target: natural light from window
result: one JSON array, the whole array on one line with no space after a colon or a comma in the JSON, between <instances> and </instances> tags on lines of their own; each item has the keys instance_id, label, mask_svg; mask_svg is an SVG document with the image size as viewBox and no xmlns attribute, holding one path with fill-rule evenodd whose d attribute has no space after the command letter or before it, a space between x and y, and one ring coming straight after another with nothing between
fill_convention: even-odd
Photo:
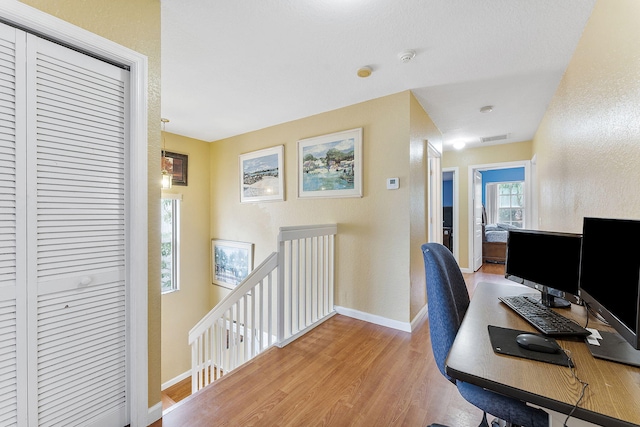
<instances>
[{"instance_id":1,"label":"natural light from window","mask_svg":"<svg viewBox=\"0 0 640 427\"><path fill-rule=\"evenodd\" d=\"M163 294L179 290L179 255L179 214L180 200L168 198L163 198L161 201L161 291Z\"/></svg>"},{"instance_id":2,"label":"natural light from window","mask_svg":"<svg viewBox=\"0 0 640 427\"><path fill-rule=\"evenodd\" d=\"M524 182L506 182L497 184L497 204L498 222L500 223L509 224L518 228L524 228L524 212L525 208L524 201Z\"/></svg>"}]
</instances>

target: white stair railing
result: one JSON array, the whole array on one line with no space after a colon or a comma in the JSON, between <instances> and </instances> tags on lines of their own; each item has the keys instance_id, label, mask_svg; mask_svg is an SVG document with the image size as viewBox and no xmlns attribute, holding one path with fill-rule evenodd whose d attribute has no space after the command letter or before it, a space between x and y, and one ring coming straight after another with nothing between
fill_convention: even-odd
<instances>
[{"instance_id":1,"label":"white stair railing","mask_svg":"<svg viewBox=\"0 0 640 427\"><path fill-rule=\"evenodd\" d=\"M284 308L278 312L278 345L282 347L310 330L334 314L334 264L336 225L320 225L302 228L298 227L285 227L280 229L278 251L280 271L278 277L278 288L279 306Z\"/></svg>"},{"instance_id":2,"label":"white stair railing","mask_svg":"<svg viewBox=\"0 0 640 427\"><path fill-rule=\"evenodd\" d=\"M192 392L197 391L251 359L273 345L283 347L333 315L335 236L337 232L337 225L321 225L317 226L291 227L281 228L278 238L278 252L273 253L255 269L199 322L189 332L189 342L192 348Z\"/></svg>"}]
</instances>

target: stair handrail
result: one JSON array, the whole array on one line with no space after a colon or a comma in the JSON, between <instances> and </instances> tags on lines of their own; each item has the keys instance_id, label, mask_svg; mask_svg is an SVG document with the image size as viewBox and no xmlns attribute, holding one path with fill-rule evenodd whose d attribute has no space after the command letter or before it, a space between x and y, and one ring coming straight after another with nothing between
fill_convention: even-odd
<instances>
[{"instance_id":1,"label":"stair handrail","mask_svg":"<svg viewBox=\"0 0 640 427\"><path fill-rule=\"evenodd\" d=\"M195 339L201 335L210 327L226 312L236 303L240 296L244 295L254 287L278 266L278 252L273 252L256 268L249 273L246 278L227 295L189 331L189 343L191 344Z\"/></svg>"}]
</instances>

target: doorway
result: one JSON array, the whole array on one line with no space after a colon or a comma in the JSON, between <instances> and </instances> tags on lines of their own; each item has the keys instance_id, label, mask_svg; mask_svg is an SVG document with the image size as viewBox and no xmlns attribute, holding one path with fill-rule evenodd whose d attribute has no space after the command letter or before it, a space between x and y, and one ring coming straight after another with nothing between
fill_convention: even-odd
<instances>
[{"instance_id":1,"label":"doorway","mask_svg":"<svg viewBox=\"0 0 640 427\"><path fill-rule=\"evenodd\" d=\"M442 214L443 222L443 244L451 250L457 260L459 260L459 170L457 166L452 168L442 168L442 190L443 210Z\"/></svg>"},{"instance_id":2,"label":"doorway","mask_svg":"<svg viewBox=\"0 0 640 427\"><path fill-rule=\"evenodd\" d=\"M484 172L523 168L523 182L524 192L523 196L524 204L524 219L522 223L522 228L529 228L535 225L535 221L531 220L532 214L531 167L531 161L521 161L476 165L469 166L468 218L469 234L468 244L469 254L468 264L473 271L477 271L482 265L483 255L483 246L485 239L484 230L484 226L487 222L486 214L483 208L485 185L482 180L481 177ZM506 240L504 245L506 250Z\"/></svg>"}]
</instances>

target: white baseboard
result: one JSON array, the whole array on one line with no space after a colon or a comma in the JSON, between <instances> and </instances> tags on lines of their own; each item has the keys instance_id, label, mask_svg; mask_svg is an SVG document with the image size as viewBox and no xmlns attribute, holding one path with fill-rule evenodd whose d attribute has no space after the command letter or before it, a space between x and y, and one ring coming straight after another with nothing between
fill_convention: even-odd
<instances>
[{"instance_id":1,"label":"white baseboard","mask_svg":"<svg viewBox=\"0 0 640 427\"><path fill-rule=\"evenodd\" d=\"M162 406L162 402L160 402L149 408L148 407L147 424L148 425L152 424L155 422L161 419L162 417L163 408Z\"/></svg>"},{"instance_id":2,"label":"white baseboard","mask_svg":"<svg viewBox=\"0 0 640 427\"><path fill-rule=\"evenodd\" d=\"M189 370L185 372L162 384L161 386L161 390L165 391L164 390L191 376L191 371Z\"/></svg>"},{"instance_id":3,"label":"white baseboard","mask_svg":"<svg viewBox=\"0 0 640 427\"><path fill-rule=\"evenodd\" d=\"M411 322L411 331L415 330L417 326L422 320L424 318L428 316L428 304L425 304L425 305L414 318Z\"/></svg>"},{"instance_id":4,"label":"white baseboard","mask_svg":"<svg viewBox=\"0 0 640 427\"><path fill-rule=\"evenodd\" d=\"M407 322L403 322L364 312L348 308L337 306L335 306L335 311L339 314L360 320L367 321L367 322L407 332L411 332L411 324Z\"/></svg>"},{"instance_id":5,"label":"white baseboard","mask_svg":"<svg viewBox=\"0 0 640 427\"><path fill-rule=\"evenodd\" d=\"M461 272L464 273L474 273L474 271L472 269L468 268L461 268Z\"/></svg>"}]
</instances>

